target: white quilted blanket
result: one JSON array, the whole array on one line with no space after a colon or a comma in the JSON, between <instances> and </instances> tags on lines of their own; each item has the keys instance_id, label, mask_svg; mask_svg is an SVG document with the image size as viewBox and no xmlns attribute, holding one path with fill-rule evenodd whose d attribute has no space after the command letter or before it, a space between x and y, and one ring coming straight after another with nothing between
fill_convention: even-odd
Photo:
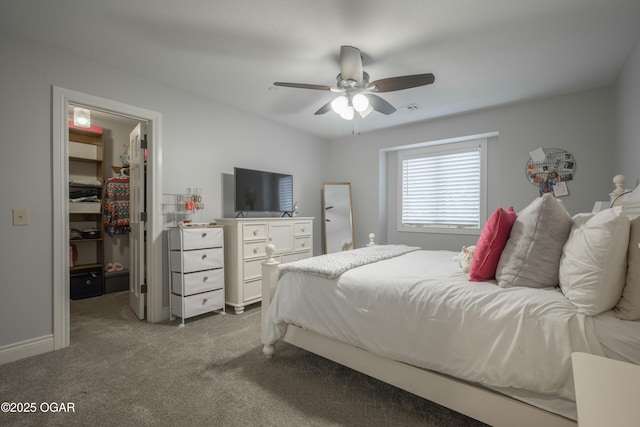
<instances>
[{"instance_id":1,"label":"white quilted blanket","mask_svg":"<svg viewBox=\"0 0 640 427\"><path fill-rule=\"evenodd\" d=\"M391 258L420 249L421 248L402 245L382 245L378 246L373 246L319 256L284 264L279 267L279 278L287 272L301 272L331 279L336 278L349 269L375 262Z\"/></svg>"}]
</instances>

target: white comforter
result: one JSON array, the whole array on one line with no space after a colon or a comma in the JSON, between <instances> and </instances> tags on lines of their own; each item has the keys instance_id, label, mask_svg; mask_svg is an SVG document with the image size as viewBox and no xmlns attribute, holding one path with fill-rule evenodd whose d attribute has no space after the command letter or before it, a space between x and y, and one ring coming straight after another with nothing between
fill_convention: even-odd
<instances>
[{"instance_id":1,"label":"white comforter","mask_svg":"<svg viewBox=\"0 0 640 427\"><path fill-rule=\"evenodd\" d=\"M290 271L282 276L267 315L266 325L269 342L273 343L283 335L289 323L364 349L379 355L493 387L509 387L556 395L575 400L570 356L575 350L602 355L602 350L595 336L592 318L580 314L558 289L500 288L493 282L469 282L456 263L451 261L454 251L416 251L401 256L352 269L333 280Z\"/></svg>"}]
</instances>

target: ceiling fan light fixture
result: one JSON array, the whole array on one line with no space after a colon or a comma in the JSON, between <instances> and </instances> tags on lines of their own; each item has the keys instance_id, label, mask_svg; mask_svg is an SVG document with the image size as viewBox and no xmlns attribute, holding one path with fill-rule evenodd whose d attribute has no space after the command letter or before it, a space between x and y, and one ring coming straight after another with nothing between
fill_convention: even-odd
<instances>
[{"instance_id":1,"label":"ceiling fan light fixture","mask_svg":"<svg viewBox=\"0 0 640 427\"><path fill-rule=\"evenodd\" d=\"M370 105L372 104L368 104L367 109L366 107L363 111L359 111L360 116L363 118L364 118L373 111L374 111L374 108Z\"/></svg>"},{"instance_id":2,"label":"ceiling fan light fixture","mask_svg":"<svg viewBox=\"0 0 640 427\"><path fill-rule=\"evenodd\" d=\"M346 96L339 96L332 101L331 104L332 109L338 114L342 115L343 111L348 107L348 100Z\"/></svg>"},{"instance_id":3,"label":"ceiling fan light fixture","mask_svg":"<svg viewBox=\"0 0 640 427\"><path fill-rule=\"evenodd\" d=\"M346 120L352 120L354 116L354 110L353 106L349 106L347 105L341 113L339 113L342 118Z\"/></svg>"},{"instance_id":4,"label":"ceiling fan light fixture","mask_svg":"<svg viewBox=\"0 0 640 427\"><path fill-rule=\"evenodd\" d=\"M369 106L369 101L365 95L358 93L353 96L352 100L352 104L355 110L360 113L366 110Z\"/></svg>"}]
</instances>

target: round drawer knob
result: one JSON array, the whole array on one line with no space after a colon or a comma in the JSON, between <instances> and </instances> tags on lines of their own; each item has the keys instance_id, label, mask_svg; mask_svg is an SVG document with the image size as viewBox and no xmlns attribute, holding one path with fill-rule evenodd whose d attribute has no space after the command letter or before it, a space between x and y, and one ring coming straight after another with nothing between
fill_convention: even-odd
<instances>
[{"instance_id":1,"label":"round drawer knob","mask_svg":"<svg viewBox=\"0 0 640 427\"><path fill-rule=\"evenodd\" d=\"M208 302L208 298L203 298L202 304L204 305Z\"/></svg>"},{"instance_id":2,"label":"round drawer knob","mask_svg":"<svg viewBox=\"0 0 640 427\"><path fill-rule=\"evenodd\" d=\"M253 248L253 253L256 254L258 253L258 248Z\"/></svg>"},{"instance_id":3,"label":"round drawer knob","mask_svg":"<svg viewBox=\"0 0 640 427\"><path fill-rule=\"evenodd\" d=\"M301 247L305 247L305 242L301 242Z\"/></svg>"},{"instance_id":4,"label":"round drawer knob","mask_svg":"<svg viewBox=\"0 0 640 427\"><path fill-rule=\"evenodd\" d=\"M258 235L258 230L256 229L254 230L253 231L253 235L256 236Z\"/></svg>"},{"instance_id":5,"label":"round drawer knob","mask_svg":"<svg viewBox=\"0 0 640 427\"><path fill-rule=\"evenodd\" d=\"M207 254L203 254L202 257L203 260L207 258Z\"/></svg>"},{"instance_id":6,"label":"round drawer knob","mask_svg":"<svg viewBox=\"0 0 640 427\"><path fill-rule=\"evenodd\" d=\"M202 233L201 237L204 238L208 235L207 234L205 231L204 233Z\"/></svg>"},{"instance_id":7,"label":"round drawer knob","mask_svg":"<svg viewBox=\"0 0 640 427\"><path fill-rule=\"evenodd\" d=\"M301 230L304 234L305 231L305 227L302 227Z\"/></svg>"},{"instance_id":8,"label":"round drawer knob","mask_svg":"<svg viewBox=\"0 0 640 427\"><path fill-rule=\"evenodd\" d=\"M204 276L202 281L205 282L209 279L208 278L206 275L205 278Z\"/></svg>"}]
</instances>

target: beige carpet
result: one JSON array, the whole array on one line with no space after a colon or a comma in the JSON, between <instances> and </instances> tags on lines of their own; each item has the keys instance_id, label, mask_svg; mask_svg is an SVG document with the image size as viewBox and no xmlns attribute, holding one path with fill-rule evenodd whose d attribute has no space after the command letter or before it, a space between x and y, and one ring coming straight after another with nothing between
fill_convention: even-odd
<instances>
[{"instance_id":1,"label":"beige carpet","mask_svg":"<svg viewBox=\"0 0 640 427\"><path fill-rule=\"evenodd\" d=\"M260 306L253 307L243 314L210 314L187 320L186 328L177 328L178 321L156 324L137 321L127 305L127 292L71 302L71 344L68 348L0 366L0 402L36 403L36 413L0 413L0 426L152 426L478 426L482 424L444 408L287 344L280 344L273 359L267 359L262 355L260 341ZM43 412L52 403L72 403L75 411L66 413Z\"/></svg>"}]
</instances>

